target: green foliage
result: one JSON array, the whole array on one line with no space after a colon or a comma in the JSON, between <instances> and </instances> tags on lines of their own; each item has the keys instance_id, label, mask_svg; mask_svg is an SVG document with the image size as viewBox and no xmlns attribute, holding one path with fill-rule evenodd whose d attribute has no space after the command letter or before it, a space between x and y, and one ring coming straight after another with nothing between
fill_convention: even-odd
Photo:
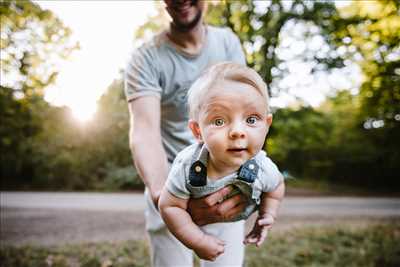
<instances>
[{"instance_id":1,"label":"green foliage","mask_svg":"<svg viewBox=\"0 0 400 267\"><path fill-rule=\"evenodd\" d=\"M116 167L112 165L107 168L107 172L104 181L104 190L113 190L115 191L120 190L131 190L135 188L142 188L143 186L141 181L136 171L132 164L125 167Z\"/></svg>"},{"instance_id":2,"label":"green foliage","mask_svg":"<svg viewBox=\"0 0 400 267\"><path fill-rule=\"evenodd\" d=\"M0 127L0 167L1 189L95 190L126 189L142 187L132 165L128 144L128 115L126 102L124 98L121 80L114 82L99 102L99 110L95 119L85 125L81 125L73 118L69 109L50 106L43 98L43 89L53 82L57 75L57 64L68 56L78 46L70 42L70 30L48 10L43 10L36 4L30 1L1 1L1 56Z\"/></svg>"},{"instance_id":3,"label":"green foliage","mask_svg":"<svg viewBox=\"0 0 400 267\"><path fill-rule=\"evenodd\" d=\"M311 108L302 108L298 110L284 109L277 110L274 114L274 119L268 139L267 144L268 151L271 157L275 160L282 170L287 170L297 175L308 177L326 177L332 162L327 151L326 144L327 138L333 126L327 119L326 115Z\"/></svg>"},{"instance_id":4,"label":"green foliage","mask_svg":"<svg viewBox=\"0 0 400 267\"><path fill-rule=\"evenodd\" d=\"M56 65L59 60L68 56L75 47L73 44L68 43L70 31L50 11L46 11L30 1L0 1L0 17L1 37L0 41L1 53L0 118L1 122L0 127L1 138L0 143L0 168L1 188L6 184L13 186L17 185L22 188L31 186L33 179L34 167L31 160L34 153L34 138L42 129L42 119L41 115L49 106L42 98L44 87L53 82L57 74Z\"/></svg>"},{"instance_id":5,"label":"green foliage","mask_svg":"<svg viewBox=\"0 0 400 267\"><path fill-rule=\"evenodd\" d=\"M31 169L27 160L28 159L22 155L28 155L31 153L32 149L30 145L30 138L40 130L40 124L37 119L32 116L32 105L27 105L25 101L16 101L13 96L13 91L9 88L0 87L0 116L1 120L0 129L0 171L1 183L3 184L5 177L15 177L12 183L19 184L24 184L20 177L31 176Z\"/></svg>"},{"instance_id":6,"label":"green foliage","mask_svg":"<svg viewBox=\"0 0 400 267\"><path fill-rule=\"evenodd\" d=\"M5 184L11 185L28 186L33 182L34 165L33 154L34 136L42 130L42 119L40 115L49 105L42 98L44 87L53 82L57 75L56 62L67 56L76 47L68 43L69 31L51 12L43 10L37 5L29 1L1 1L0 5L1 33L0 45L1 53L0 118L1 122L0 129L1 136L0 145L0 175L2 189Z\"/></svg>"},{"instance_id":7,"label":"green foliage","mask_svg":"<svg viewBox=\"0 0 400 267\"><path fill-rule=\"evenodd\" d=\"M358 156L360 160L351 163L354 170L364 168L363 177L359 177L360 180L366 178L370 184L376 184L376 181L383 181L391 185L398 185L396 174L399 170L400 162L399 142L400 129L400 38L398 33L400 29L400 16L399 9L400 5L398 1L377 1L361 2L355 1L340 11L340 15L349 23L337 26L332 39L346 52L343 57L347 60L352 60L357 62L361 68L364 77L357 99L359 104L353 109L358 113L354 119L356 131L359 137L348 142L354 141L345 152L355 157L352 148L359 147ZM348 169L350 169L350 162L348 162Z\"/></svg>"},{"instance_id":8,"label":"green foliage","mask_svg":"<svg viewBox=\"0 0 400 267\"><path fill-rule=\"evenodd\" d=\"M399 9L400 5L398 1L372 1L365 3L355 1L352 4L341 10L341 16L351 23L339 25L334 33L334 41L340 46L346 50L345 58L355 60L361 65L364 76L364 81L360 89L360 96L362 103L362 116L385 121L385 126L391 128L398 127L399 123L395 121L394 116L400 113L400 37L400 18Z\"/></svg>"},{"instance_id":9,"label":"green foliage","mask_svg":"<svg viewBox=\"0 0 400 267\"><path fill-rule=\"evenodd\" d=\"M271 157L277 162L281 169L287 171L298 178L306 178L323 179L332 183L341 183L382 190L384 189L395 191L399 183L397 176L399 169L398 159L396 159L397 148L392 146L396 142L393 138L385 147L376 142L375 133L364 128L364 123L360 118L362 103L359 96L353 96L347 91L341 91L334 97L329 98L317 110L306 107L295 109L287 108L277 110L274 115L274 120L267 143L267 149ZM379 131L384 129L375 129Z\"/></svg>"},{"instance_id":10,"label":"green foliage","mask_svg":"<svg viewBox=\"0 0 400 267\"><path fill-rule=\"evenodd\" d=\"M137 188L144 188L133 166L128 144L128 137L129 117L126 102L124 98L121 80L116 80L98 102L99 107L95 117L83 125L73 118L69 109L63 108L49 107L43 116L43 130L35 136L34 145L34 154L30 161L34 163L35 170L31 187L36 188L58 190L131 190Z\"/></svg>"},{"instance_id":11,"label":"green foliage","mask_svg":"<svg viewBox=\"0 0 400 267\"><path fill-rule=\"evenodd\" d=\"M116 80L98 102L99 107L95 118L83 124L75 119L68 108L62 108L45 105L34 113L27 113L40 123L40 128L32 128L31 124L33 120L17 114L22 121L9 120L16 123L16 127L26 127L17 133L23 132L20 136L15 136L15 128L5 127L0 129L6 131L2 142L16 141L1 149L8 153L2 153L2 189L81 190L123 190L142 189L143 185L133 166L128 144L129 116L126 101L123 94L122 81ZM30 136L27 141L25 131L30 131ZM6 101L5 103L9 104L14 102ZM13 137L8 140L7 136ZM39 101L44 104L43 100Z\"/></svg>"},{"instance_id":12,"label":"green foliage","mask_svg":"<svg viewBox=\"0 0 400 267\"><path fill-rule=\"evenodd\" d=\"M0 46L2 51L1 62L1 71L2 73L1 86L11 88L17 93L18 98L31 96L36 94L43 95L43 88L55 81L57 73L56 66L61 60L66 58L77 46L69 41L70 29L64 26L62 22L51 12L47 10L43 10L36 4L30 1L17 1L7 0L0 3L1 38Z\"/></svg>"},{"instance_id":13,"label":"green foliage","mask_svg":"<svg viewBox=\"0 0 400 267\"><path fill-rule=\"evenodd\" d=\"M400 228L399 223L395 222L392 224L371 226L355 230L342 227L332 228L318 228L303 227L281 233L272 231L267 240L259 249L253 246L246 247L246 266L253 267L277 266L275 267L313 266L317 267L336 266L394 267L400 265L400 249L398 245ZM149 266L149 253L145 241L127 241L115 243L80 244L82 245L45 248L28 246L22 247L16 247L4 246L0 248L0 260L5 267L45 266L63 267L68 266L113 266L117 267L134 266Z\"/></svg>"}]
</instances>

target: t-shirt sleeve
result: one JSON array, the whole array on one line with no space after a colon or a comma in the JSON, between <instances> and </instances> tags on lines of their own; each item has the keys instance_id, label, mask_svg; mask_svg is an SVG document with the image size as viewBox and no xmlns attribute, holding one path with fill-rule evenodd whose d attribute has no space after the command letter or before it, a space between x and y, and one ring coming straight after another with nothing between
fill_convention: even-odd
<instances>
[{"instance_id":1,"label":"t-shirt sleeve","mask_svg":"<svg viewBox=\"0 0 400 267\"><path fill-rule=\"evenodd\" d=\"M159 73L156 66L157 62L154 53L149 48L141 47L135 51L129 61L125 70L124 81L124 85L125 93L127 101L130 101L139 97L144 96L150 95L160 97L162 90L159 84Z\"/></svg>"},{"instance_id":2,"label":"t-shirt sleeve","mask_svg":"<svg viewBox=\"0 0 400 267\"><path fill-rule=\"evenodd\" d=\"M262 173L261 177L262 185L263 183L262 190L264 192L269 192L274 191L283 180L283 176L279 170L275 163L273 163L271 159L266 156L265 157L261 162L261 169Z\"/></svg>"},{"instance_id":3,"label":"t-shirt sleeve","mask_svg":"<svg viewBox=\"0 0 400 267\"><path fill-rule=\"evenodd\" d=\"M179 198L185 199L189 199L190 197L190 193L187 189L186 184L186 180L185 165L183 161L178 158L176 158L172 165L165 185L167 190L173 195Z\"/></svg>"},{"instance_id":4,"label":"t-shirt sleeve","mask_svg":"<svg viewBox=\"0 0 400 267\"><path fill-rule=\"evenodd\" d=\"M239 39L237 35L229 28L227 28L227 32L228 31L226 44L227 48L227 52L228 60L231 61L241 64L246 65L246 62L244 52Z\"/></svg>"}]
</instances>

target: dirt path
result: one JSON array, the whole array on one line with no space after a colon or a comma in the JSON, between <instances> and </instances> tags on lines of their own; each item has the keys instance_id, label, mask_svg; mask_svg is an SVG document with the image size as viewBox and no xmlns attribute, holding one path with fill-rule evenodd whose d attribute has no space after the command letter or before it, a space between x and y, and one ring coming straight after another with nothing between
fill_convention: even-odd
<instances>
[{"instance_id":1,"label":"dirt path","mask_svg":"<svg viewBox=\"0 0 400 267\"><path fill-rule=\"evenodd\" d=\"M1 245L8 244L18 245L31 244L48 246L71 243L111 241L119 241L133 239L144 238L144 218L143 213L144 199L142 194L109 194L87 193L5 193L0 194L1 212L1 222L0 227ZM283 204L279 221L274 227L274 231L283 231L294 227L329 225L339 225L360 226L375 223L393 221L400 222L400 198L363 198L341 197L287 197Z\"/></svg>"}]
</instances>

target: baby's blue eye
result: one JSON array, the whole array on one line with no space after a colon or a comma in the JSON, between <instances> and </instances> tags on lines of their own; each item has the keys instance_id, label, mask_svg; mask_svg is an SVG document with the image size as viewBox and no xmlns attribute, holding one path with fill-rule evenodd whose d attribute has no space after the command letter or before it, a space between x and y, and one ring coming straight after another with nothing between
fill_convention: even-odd
<instances>
[{"instance_id":1,"label":"baby's blue eye","mask_svg":"<svg viewBox=\"0 0 400 267\"><path fill-rule=\"evenodd\" d=\"M251 116L247 118L246 121L248 124L255 124L257 121L257 117L255 116Z\"/></svg>"},{"instance_id":2,"label":"baby's blue eye","mask_svg":"<svg viewBox=\"0 0 400 267\"><path fill-rule=\"evenodd\" d=\"M222 119L215 119L214 121L214 125L219 126L225 125L224 124L224 120Z\"/></svg>"}]
</instances>

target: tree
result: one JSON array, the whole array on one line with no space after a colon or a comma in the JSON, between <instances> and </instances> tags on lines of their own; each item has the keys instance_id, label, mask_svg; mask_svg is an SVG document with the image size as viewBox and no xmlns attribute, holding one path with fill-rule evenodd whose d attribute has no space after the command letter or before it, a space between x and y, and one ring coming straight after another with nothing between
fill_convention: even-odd
<instances>
[{"instance_id":1,"label":"tree","mask_svg":"<svg viewBox=\"0 0 400 267\"><path fill-rule=\"evenodd\" d=\"M328 179L333 163L331 160L327 142L334 126L327 118L326 114L309 107L302 107L298 108L290 108L278 109L274 114L274 121L267 138L268 153L276 162L281 170L289 172L297 177L319 178Z\"/></svg>"},{"instance_id":2,"label":"tree","mask_svg":"<svg viewBox=\"0 0 400 267\"><path fill-rule=\"evenodd\" d=\"M400 33L400 3L397 1L373 1L363 2L355 1L341 10L340 15L344 18L347 23L337 23L337 28L333 35L333 39L337 44L337 46L346 51L343 57L348 60L353 60L359 64L363 72L363 82L359 93L362 103L362 115L364 119L383 120L385 127L393 128L399 125L400 118L396 119L396 115L400 113Z\"/></svg>"},{"instance_id":3,"label":"tree","mask_svg":"<svg viewBox=\"0 0 400 267\"><path fill-rule=\"evenodd\" d=\"M360 104L359 113L357 120L359 129L362 133L362 138L367 140L364 155L368 164L364 164L365 176L376 181L384 180L387 186L399 184L397 177L400 164L400 143L399 139L400 133L400 37L400 3L396 1L353 1L351 4L341 10L340 15L347 23L336 23L336 30L333 35L333 39L339 48L345 51L344 58L358 63L363 73L363 81L358 95Z\"/></svg>"},{"instance_id":4,"label":"tree","mask_svg":"<svg viewBox=\"0 0 400 267\"><path fill-rule=\"evenodd\" d=\"M118 78L108 88L106 92L100 99L98 103L99 108L97 113L95 122L97 126L98 130L101 134L100 142L105 149L105 167L106 173L104 177L104 187L111 189L128 189L143 188L143 184L137 173L133 165L131 154L129 147L129 139L128 135L129 129L129 115L125 95L123 89L123 78Z\"/></svg>"},{"instance_id":5,"label":"tree","mask_svg":"<svg viewBox=\"0 0 400 267\"><path fill-rule=\"evenodd\" d=\"M57 74L57 65L70 54L73 50L77 48L76 44L70 42L70 29L64 26L62 22L49 10L43 10L36 4L30 1L2 1L0 6L1 28L1 48L2 52L1 61L1 69L2 75L1 86L13 89L17 98L29 97L36 94L43 95L43 88L55 81Z\"/></svg>"},{"instance_id":6,"label":"tree","mask_svg":"<svg viewBox=\"0 0 400 267\"><path fill-rule=\"evenodd\" d=\"M30 183L31 188L58 190L128 190L143 188L143 184L137 175L132 163L128 142L129 116L123 89L123 83L121 78L114 81L107 89L98 102L98 109L93 119L82 124L75 119L68 108L50 107L46 110L42 123L42 129L35 137L32 145L35 152L31 160L34 166L33 179Z\"/></svg>"},{"instance_id":7,"label":"tree","mask_svg":"<svg viewBox=\"0 0 400 267\"><path fill-rule=\"evenodd\" d=\"M342 61L338 56L327 53L318 53L310 47L310 39L317 36L323 38L327 47L332 45L330 34L334 29L332 22L333 18L337 16L337 11L333 1L282 1L278 0L268 1L225 1L219 5L219 8L212 8L209 21L219 25L223 25L231 27L238 35L245 49L247 56L247 63L261 74L270 89L270 94L275 96L279 95L279 91L287 90L279 85L279 80L289 73L287 62L293 58L288 59L283 56L282 50L290 51L293 57L298 57L303 61L307 61L313 63L312 72L319 71L329 71L331 68L343 66ZM283 36L283 33L303 41L304 49L298 53L293 53L291 47L285 47L283 44L287 36ZM292 31L297 29L296 25L303 29L300 34Z\"/></svg>"},{"instance_id":8,"label":"tree","mask_svg":"<svg viewBox=\"0 0 400 267\"><path fill-rule=\"evenodd\" d=\"M62 24L62 22L49 11L43 10L36 4L29 1L0 1L0 20L1 34L0 45L1 51L0 118L1 122L0 127L1 138L0 143L0 176L2 180L2 186L17 184L30 183L33 175L33 166L31 162L33 152L32 145L32 138L40 132L43 112L48 106L43 97L43 88L55 81L57 74L57 65L59 61L67 57L77 46L69 42L70 30ZM17 181L18 177L24 181Z\"/></svg>"}]
</instances>

